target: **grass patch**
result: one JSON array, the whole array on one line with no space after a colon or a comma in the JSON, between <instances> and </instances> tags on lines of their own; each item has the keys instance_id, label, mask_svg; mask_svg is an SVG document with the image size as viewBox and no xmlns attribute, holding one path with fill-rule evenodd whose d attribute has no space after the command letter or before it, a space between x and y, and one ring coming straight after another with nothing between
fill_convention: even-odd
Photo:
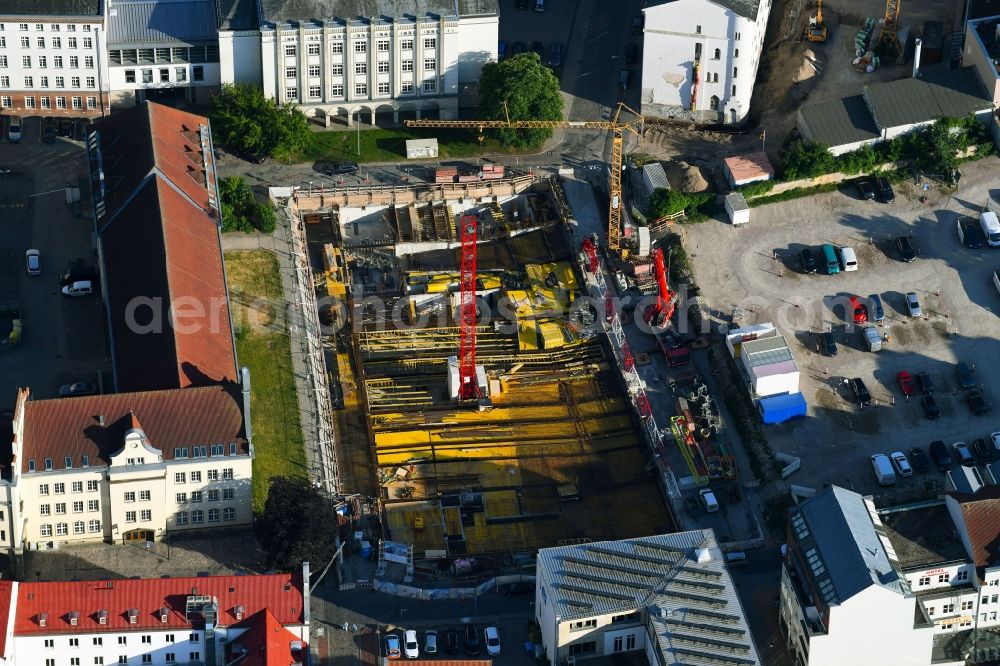
<instances>
[{"instance_id":1,"label":"grass patch","mask_svg":"<svg viewBox=\"0 0 1000 666\"><path fill-rule=\"evenodd\" d=\"M806 188L796 188L773 195L757 197L746 201L751 208L767 204L790 200L826 192L831 192L838 189L840 183L829 183Z\"/></svg>"},{"instance_id":2,"label":"grass patch","mask_svg":"<svg viewBox=\"0 0 1000 666\"><path fill-rule=\"evenodd\" d=\"M271 326L274 319L274 308L284 308L284 302L277 260L270 252L257 250L225 252L225 259L235 329L238 361L249 368L251 379L251 419L255 452L252 489L254 512L259 513L263 509L272 476L305 477L307 473L303 436L300 425L298 401L291 362L290 341L288 331Z\"/></svg>"},{"instance_id":3,"label":"grass patch","mask_svg":"<svg viewBox=\"0 0 1000 666\"><path fill-rule=\"evenodd\" d=\"M463 129L443 128L401 128L368 129L312 132L305 148L295 161L326 161L389 162L406 159L405 140L437 138L439 146L439 157L443 159L473 157L489 153L510 152L507 148L490 138L479 144L477 132ZM357 151L360 137L360 157Z\"/></svg>"}]
</instances>

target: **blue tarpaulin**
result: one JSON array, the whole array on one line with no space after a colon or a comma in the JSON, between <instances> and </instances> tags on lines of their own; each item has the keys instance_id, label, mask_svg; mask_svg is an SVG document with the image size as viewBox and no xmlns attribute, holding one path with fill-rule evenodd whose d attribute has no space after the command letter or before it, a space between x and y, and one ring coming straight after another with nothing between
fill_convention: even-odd
<instances>
[{"instance_id":1,"label":"blue tarpaulin","mask_svg":"<svg viewBox=\"0 0 1000 666\"><path fill-rule=\"evenodd\" d=\"M807 414L807 404L802 393L794 393L764 398L759 401L758 406L764 424L778 424Z\"/></svg>"}]
</instances>

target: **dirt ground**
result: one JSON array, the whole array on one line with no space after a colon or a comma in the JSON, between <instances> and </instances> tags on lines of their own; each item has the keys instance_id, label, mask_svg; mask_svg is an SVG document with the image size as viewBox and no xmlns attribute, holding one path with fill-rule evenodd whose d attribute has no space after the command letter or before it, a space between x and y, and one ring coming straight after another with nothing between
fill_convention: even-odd
<instances>
[{"instance_id":1,"label":"dirt ground","mask_svg":"<svg viewBox=\"0 0 1000 666\"><path fill-rule=\"evenodd\" d=\"M912 63L885 65L871 74L856 71L850 62L855 58L854 38L867 17L881 18L885 5L878 0L837 0L824 4L823 12L828 31L827 42L820 44L800 41L801 31L815 9L815 3L804 0L778 0L772 9L766 44L758 74L752 107L757 123L743 133L704 132L674 125L648 123L643 138L642 151L662 159L668 156L679 156L713 173L720 169L719 157L733 155L761 147L760 130L765 129L764 148L773 162L777 163L783 145L795 128L797 110L800 106L860 93L867 84L895 80L911 75ZM901 6L900 24L903 29L909 27L920 34L925 20L938 20L944 23L946 37L961 18L955 1L949 0L909 0Z\"/></svg>"}]
</instances>

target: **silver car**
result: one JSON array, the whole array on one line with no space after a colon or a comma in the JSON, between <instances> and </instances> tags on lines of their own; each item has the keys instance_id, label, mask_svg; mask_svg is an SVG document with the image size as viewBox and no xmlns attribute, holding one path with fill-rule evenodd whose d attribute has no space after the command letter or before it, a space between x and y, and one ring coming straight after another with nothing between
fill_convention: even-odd
<instances>
[{"instance_id":1,"label":"silver car","mask_svg":"<svg viewBox=\"0 0 1000 666\"><path fill-rule=\"evenodd\" d=\"M913 317L918 317L922 316L922 312L916 292L909 292L905 295L908 314Z\"/></svg>"}]
</instances>

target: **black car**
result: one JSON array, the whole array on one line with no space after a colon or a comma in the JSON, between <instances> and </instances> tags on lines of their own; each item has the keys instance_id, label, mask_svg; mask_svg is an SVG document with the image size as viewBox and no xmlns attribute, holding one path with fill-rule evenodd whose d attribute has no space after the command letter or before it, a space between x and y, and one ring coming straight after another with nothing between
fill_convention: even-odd
<instances>
[{"instance_id":1,"label":"black car","mask_svg":"<svg viewBox=\"0 0 1000 666\"><path fill-rule=\"evenodd\" d=\"M940 472L946 472L952 469L954 461L948 446L942 440L938 440L931 443L929 447L930 457Z\"/></svg>"},{"instance_id":2,"label":"black car","mask_svg":"<svg viewBox=\"0 0 1000 666\"><path fill-rule=\"evenodd\" d=\"M532 593L534 590L534 586L532 583L524 581L516 581L514 582L504 583L496 585L496 593L506 596L513 596Z\"/></svg>"},{"instance_id":3,"label":"black car","mask_svg":"<svg viewBox=\"0 0 1000 666\"><path fill-rule=\"evenodd\" d=\"M558 68L562 63L562 58L563 48L561 42L556 41L551 43L550 48L549 57L547 63L551 68Z\"/></svg>"},{"instance_id":4,"label":"black car","mask_svg":"<svg viewBox=\"0 0 1000 666\"><path fill-rule=\"evenodd\" d=\"M966 390L971 389L975 387L975 378L971 369L966 363L961 362L956 365L956 370L960 388Z\"/></svg>"},{"instance_id":5,"label":"black car","mask_svg":"<svg viewBox=\"0 0 1000 666\"><path fill-rule=\"evenodd\" d=\"M979 249L984 245L985 239L979 224L976 220L966 219L961 219L957 222L960 239L967 248L972 249Z\"/></svg>"},{"instance_id":6,"label":"black car","mask_svg":"<svg viewBox=\"0 0 1000 666\"><path fill-rule=\"evenodd\" d=\"M990 442L985 439L975 439L971 448L974 455L980 465L987 465L993 462L993 448Z\"/></svg>"},{"instance_id":7,"label":"black car","mask_svg":"<svg viewBox=\"0 0 1000 666\"><path fill-rule=\"evenodd\" d=\"M907 236L896 237L895 245L902 261L907 262L911 262L915 260L917 255L911 238Z\"/></svg>"},{"instance_id":8,"label":"black car","mask_svg":"<svg viewBox=\"0 0 1000 666\"><path fill-rule=\"evenodd\" d=\"M852 391L860 407L863 408L871 404L872 399L870 394L862 379L860 378L853 378L849 380Z\"/></svg>"},{"instance_id":9,"label":"black car","mask_svg":"<svg viewBox=\"0 0 1000 666\"><path fill-rule=\"evenodd\" d=\"M921 405L927 418L933 420L940 417L940 410L936 403L936 401L932 395L925 395L921 397Z\"/></svg>"},{"instance_id":10,"label":"black car","mask_svg":"<svg viewBox=\"0 0 1000 666\"><path fill-rule=\"evenodd\" d=\"M638 46L634 43L629 43L625 49L625 60L626 64L633 64L636 62L638 55Z\"/></svg>"},{"instance_id":11,"label":"black car","mask_svg":"<svg viewBox=\"0 0 1000 666\"><path fill-rule=\"evenodd\" d=\"M450 630L445 633L444 640L444 651L449 654L459 654L461 647L460 641L461 641L459 632L455 630Z\"/></svg>"},{"instance_id":12,"label":"black car","mask_svg":"<svg viewBox=\"0 0 1000 666\"><path fill-rule=\"evenodd\" d=\"M878 191L880 199L887 204L893 204L895 199L893 190L887 177L883 176L879 176L876 180L876 188Z\"/></svg>"},{"instance_id":13,"label":"black car","mask_svg":"<svg viewBox=\"0 0 1000 666\"><path fill-rule=\"evenodd\" d=\"M864 200L873 200L875 197L875 190L871 182L865 179L861 179L855 182L860 198Z\"/></svg>"},{"instance_id":14,"label":"black car","mask_svg":"<svg viewBox=\"0 0 1000 666\"><path fill-rule=\"evenodd\" d=\"M985 415L990 411L990 407L981 391L977 389L973 389L966 392L965 398L970 409L974 415L979 416Z\"/></svg>"},{"instance_id":15,"label":"black car","mask_svg":"<svg viewBox=\"0 0 1000 666\"><path fill-rule=\"evenodd\" d=\"M323 167L323 172L327 175L352 175L358 173L359 168L357 164L352 162L341 162L343 163L329 164Z\"/></svg>"},{"instance_id":16,"label":"black car","mask_svg":"<svg viewBox=\"0 0 1000 666\"><path fill-rule=\"evenodd\" d=\"M825 332L821 334L822 347L824 354L831 357L836 356L838 352L834 336L832 332Z\"/></svg>"},{"instance_id":17,"label":"black car","mask_svg":"<svg viewBox=\"0 0 1000 666\"><path fill-rule=\"evenodd\" d=\"M923 450L918 447L914 447L909 451L908 456L911 466L917 473L927 473L929 470L929 463L926 455Z\"/></svg>"},{"instance_id":18,"label":"black car","mask_svg":"<svg viewBox=\"0 0 1000 666\"><path fill-rule=\"evenodd\" d=\"M934 384L929 374L925 372L918 372L916 376L916 382L918 387L922 394L929 395L934 392Z\"/></svg>"},{"instance_id":19,"label":"black car","mask_svg":"<svg viewBox=\"0 0 1000 666\"><path fill-rule=\"evenodd\" d=\"M802 273L809 274L817 273L817 264L813 252L808 248L804 248L799 253L799 262Z\"/></svg>"},{"instance_id":20,"label":"black car","mask_svg":"<svg viewBox=\"0 0 1000 666\"><path fill-rule=\"evenodd\" d=\"M478 631L474 624L467 624L464 629L465 635L465 650L467 655L474 656L480 653L481 648Z\"/></svg>"}]
</instances>

